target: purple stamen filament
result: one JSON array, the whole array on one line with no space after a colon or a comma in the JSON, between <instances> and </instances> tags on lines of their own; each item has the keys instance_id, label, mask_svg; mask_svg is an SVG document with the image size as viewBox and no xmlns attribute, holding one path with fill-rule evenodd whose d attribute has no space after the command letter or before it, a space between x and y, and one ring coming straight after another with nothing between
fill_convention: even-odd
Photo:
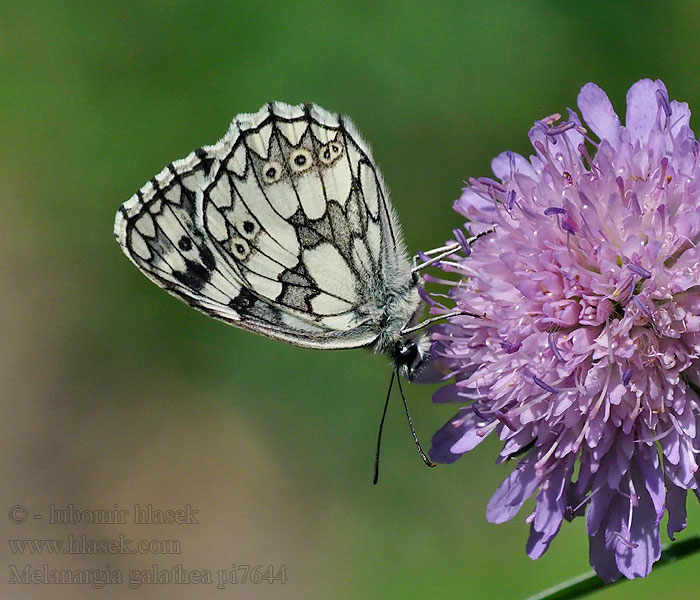
<instances>
[{"instance_id":1,"label":"purple stamen filament","mask_svg":"<svg viewBox=\"0 0 700 600\"><path fill-rule=\"evenodd\" d=\"M660 106L663 110L667 118L671 116L672 112L668 97L665 92L661 89L657 89L656 92L657 99Z\"/></svg>"},{"instance_id":2,"label":"purple stamen filament","mask_svg":"<svg viewBox=\"0 0 700 600\"><path fill-rule=\"evenodd\" d=\"M423 299L425 303L432 307L438 305L426 291L423 287L419 286L418 289L419 296Z\"/></svg>"},{"instance_id":3,"label":"purple stamen filament","mask_svg":"<svg viewBox=\"0 0 700 600\"><path fill-rule=\"evenodd\" d=\"M557 393L560 391L555 388L551 386L538 377L533 375L532 378L533 382L540 387L546 391L550 392L551 393Z\"/></svg>"},{"instance_id":4,"label":"purple stamen filament","mask_svg":"<svg viewBox=\"0 0 700 600\"><path fill-rule=\"evenodd\" d=\"M515 190L510 190L508 193L506 207L509 210L511 210L515 202L516 197L516 193Z\"/></svg>"},{"instance_id":5,"label":"purple stamen filament","mask_svg":"<svg viewBox=\"0 0 700 600\"><path fill-rule=\"evenodd\" d=\"M548 341L550 348L557 359L564 362L564 359L556 345L554 337L556 335L551 331L548 335Z\"/></svg>"},{"instance_id":6,"label":"purple stamen filament","mask_svg":"<svg viewBox=\"0 0 700 600\"><path fill-rule=\"evenodd\" d=\"M566 210L562 208L558 207L550 206L552 207L549 207L544 210L544 214L545 216L549 216L553 214L566 214Z\"/></svg>"},{"instance_id":7,"label":"purple stamen filament","mask_svg":"<svg viewBox=\"0 0 700 600\"><path fill-rule=\"evenodd\" d=\"M566 122L556 126L545 127L544 130L545 134L551 137L563 134L563 133L576 127L576 123L571 121L570 122Z\"/></svg>"},{"instance_id":8,"label":"purple stamen filament","mask_svg":"<svg viewBox=\"0 0 700 600\"><path fill-rule=\"evenodd\" d=\"M466 257L471 254L471 249L469 245L468 241L466 237L461 229L454 229L453 234L456 240L460 245Z\"/></svg>"},{"instance_id":9,"label":"purple stamen filament","mask_svg":"<svg viewBox=\"0 0 700 600\"><path fill-rule=\"evenodd\" d=\"M652 316L649 310L644 304L638 296L633 296L633 301L639 310L646 316L651 320Z\"/></svg>"},{"instance_id":10,"label":"purple stamen filament","mask_svg":"<svg viewBox=\"0 0 700 600\"><path fill-rule=\"evenodd\" d=\"M510 419L506 415L506 414L499 410L495 410L493 413L495 417L512 431L517 431L517 429Z\"/></svg>"},{"instance_id":11,"label":"purple stamen filament","mask_svg":"<svg viewBox=\"0 0 700 600\"><path fill-rule=\"evenodd\" d=\"M628 385L634 372L633 368L629 367L623 372L622 381L623 385L626 386Z\"/></svg>"},{"instance_id":12,"label":"purple stamen filament","mask_svg":"<svg viewBox=\"0 0 700 600\"><path fill-rule=\"evenodd\" d=\"M628 269L643 279L647 279L651 278L651 272L644 268L634 263L630 263L626 265Z\"/></svg>"},{"instance_id":13,"label":"purple stamen filament","mask_svg":"<svg viewBox=\"0 0 700 600\"><path fill-rule=\"evenodd\" d=\"M477 404L472 404L471 408L476 415L485 422L489 422L492 420L486 416L482 413L479 410L476 405Z\"/></svg>"},{"instance_id":14,"label":"purple stamen filament","mask_svg":"<svg viewBox=\"0 0 700 600\"><path fill-rule=\"evenodd\" d=\"M513 343L506 340L501 342L500 343L501 347L506 353L511 354L517 352L521 346L520 342Z\"/></svg>"},{"instance_id":15,"label":"purple stamen filament","mask_svg":"<svg viewBox=\"0 0 700 600\"><path fill-rule=\"evenodd\" d=\"M483 185L496 191L504 193L508 190L499 182L497 182L489 178L485 177L481 177L474 180L470 178L470 182L475 181Z\"/></svg>"},{"instance_id":16,"label":"purple stamen filament","mask_svg":"<svg viewBox=\"0 0 700 600\"><path fill-rule=\"evenodd\" d=\"M614 535L618 541L624 545L628 548L633 549L638 547L638 543L633 543L624 538L620 532L614 532Z\"/></svg>"},{"instance_id":17,"label":"purple stamen filament","mask_svg":"<svg viewBox=\"0 0 700 600\"><path fill-rule=\"evenodd\" d=\"M562 229L566 231L571 234L576 234L577 230L572 220L567 216L562 221L561 225Z\"/></svg>"}]
</instances>

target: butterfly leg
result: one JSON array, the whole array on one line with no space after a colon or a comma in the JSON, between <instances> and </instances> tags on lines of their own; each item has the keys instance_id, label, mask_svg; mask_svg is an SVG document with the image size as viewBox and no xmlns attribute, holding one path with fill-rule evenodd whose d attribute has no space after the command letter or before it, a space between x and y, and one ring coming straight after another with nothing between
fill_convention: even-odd
<instances>
[{"instance_id":1,"label":"butterfly leg","mask_svg":"<svg viewBox=\"0 0 700 600\"><path fill-rule=\"evenodd\" d=\"M422 252L420 252L413 257L412 264L412 273L415 273L424 268L433 264L457 251L462 247L458 244L453 244ZM422 263L418 263L419 259L423 261Z\"/></svg>"},{"instance_id":2,"label":"butterfly leg","mask_svg":"<svg viewBox=\"0 0 700 600\"><path fill-rule=\"evenodd\" d=\"M466 255L471 253L470 245L480 238L494 232L496 228L492 227L480 233L467 239L461 229L455 229L453 232L458 241L453 244L443 246L439 248L416 254L413 258L412 269L411 273L416 273L425 268L436 263L462 249ZM423 262L418 264L420 258Z\"/></svg>"},{"instance_id":3,"label":"butterfly leg","mask_svg":"<svg viewBox=\"0 0 700 600\"><path fill-rule=\"evenodd\" d=\"M485 318L484 314L480 315L466 311L455 311L447 313L441 315L429 318L415 325L406 328L401 331L401 335L409 334L426 327L431 324L447 318L458 316L470 316L476 318Z\"/></svg>"}]
</instances>

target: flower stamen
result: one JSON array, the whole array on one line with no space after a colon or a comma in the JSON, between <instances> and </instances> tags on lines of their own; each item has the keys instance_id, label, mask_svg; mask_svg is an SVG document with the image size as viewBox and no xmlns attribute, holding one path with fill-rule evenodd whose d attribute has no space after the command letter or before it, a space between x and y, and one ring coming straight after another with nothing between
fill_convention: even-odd
<instances>
[{"instance_id":1,"label":"flower stamen","mask_svg":"<svg viewBox=\"0 0 700 600\"><path fill-rule=\"evenodd\" d=\"M626 386L628 385L631 379L634 372L634 370L632 367L628 367L623 373L622 380L623 385Z\"/></svg>"},{"instance_id":2,"label":"flower stamen","mask_svg":"<svg viewBox=\"0 0 700 600\"><path fill-rule=\"evenodd\" d=\"M516 197L516 190L512 189L508 192L507 199L506 208L509 212L513 207L515 203Z\"/></svg>"},{"instance_id":3,"label":"flower stamen","mask_svg":"<svg viewBox=\"0 0 700 600\"><path fill-rule=\"evenodd\" d=\"M642 279L648 279L652 276L651 272L637 264L633 263L628 263L627 266L628 269L637 275Z\"/></svg>"},{"instance_id":4,"label":"flower stamen","mask_svg":"<svg viewBox=\"0 0 700 600\"><path fill-rule=\"evenodd\" d=\"M456 240L459 244L463 252L466 257L470 256L471 252L471 248L467 239L462 230L458 228L453 229L453 234Z\"/></svg>"},{"instance_id":5,"label":"flower stamen","mask_svg":"<svg viewBox=\"0 0 700 600\"><path fill-rule=\"evenodd\" d=\"M662 108L667 118L671 118L672 110L669 101L668 97L665 91L661 89L657 89L656 94L659 106Z\"/></svg>"},{"instance_id":6,"label":"flower stamen","mask_svg":"<svg viewBox=\"0 0 700 600\"><path fill-rule=\"evenodd\" d=\"M615 538L621 543L625 546L630 549L634 549L638 547L640 545L639 544L628 541L621 533L616 531L614 534Z\"/></svg>"},{"instance_id":7,"label":"flower stamen","mask_svg":"<svg viewBox=\"0 0 700 600\"><path fill-rule=\"evenodd\" d=\"M549 216L553 214L566 214L566 210L562 208L553 206L550 206L544 210L544 214L545 216Z\"/></svg>"},{"instance_id":8,"label":"flower stamen","mask_svg":"<svg viewBox=\"0 0 700 600\"><path fill-rule=\"evenodd\" d=\"M564 359L556 345L554 337L554 332L550 332L548 335L548 344L554 355L559 361L564 362Z\"/></svg>"},{"instance_id":9,"label":"flower stamen","mask_svg":"<svg viewBox=\"0 0 700 600\"><path fill-rule=\"evenodd\" d=\"M517 342L513 343L507 340L499 342L502 349L508 354L512 354L518 351L521 347L521 343Z\"/></svg>"},{"instance_id":10,"label":"flower stamen","mask_svg":"<svg viewBox=\"0 0 700 600\"><path fill-rule=\"evenodd\" d=\"M534 383L543 389L553 394L557 394L561 391L557 389L548 384L541 379L533 374L532 379Z\"/></svg>"},{"instance_id":11,"label":"flower stamen","mask_svg":"<svg viewBox=\"0 0 700 600\"><path fill-rule=\"evenodd\" d=\"M564 122L559 125L546 125L540 121L540 123L545 134L550 137L555 137L560 135L576 127L576 123L572 121Z\"/></svg>"}]
</instances>

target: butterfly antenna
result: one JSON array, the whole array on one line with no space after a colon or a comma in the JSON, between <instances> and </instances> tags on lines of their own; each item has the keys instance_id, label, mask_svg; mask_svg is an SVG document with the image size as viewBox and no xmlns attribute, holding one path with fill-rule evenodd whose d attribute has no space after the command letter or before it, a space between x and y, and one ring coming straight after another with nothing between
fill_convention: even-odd
<instances>
[{"instance_id":1,"label":"butterfly antenna","mask_svg":"<svg viewBox=\"0 0 700 600\"><path fill-rule=\"evenodd\" d=\"M397 374L394 370L392 374L384 407L379 427L375 459L373 484L375 485L378 483L380 450L383 428L387 412L390 397L394 380Z\"/></svg>"},{"instance_id":2,"label":"butterfly antenna","mask_svg":"<svg viewBox=\"0 0 700 600\"><path fill-rule=\"evenodd\" d=\"M401 396L409 426L418 451L424 463L429 467L434 467L437 465L431 461L423 450L419 441L411 419L407 403L401 382L401 379L397 371L395 371Z\"/></svg>"}]
</instances>

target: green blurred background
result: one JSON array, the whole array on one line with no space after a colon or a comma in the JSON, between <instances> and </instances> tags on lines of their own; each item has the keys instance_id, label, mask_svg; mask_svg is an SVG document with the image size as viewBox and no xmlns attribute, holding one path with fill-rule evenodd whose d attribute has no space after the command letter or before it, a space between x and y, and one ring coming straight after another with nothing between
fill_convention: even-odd
<instances>
[{"instance_id":1,"label":"green blurred background","mask_svg":"<svg viewBox=\"0 0 700 600\"><path fill-rule=\"evenodd\" d=\"M533 563L525 554L527 506L512 522L498 526L485 523L485 504L511 467L493 464L499 445L492 439L455 464L427 470L417 456L398 401L389 409L380 486L371 486L375 436L390 372L385 359L360 351L321 352L295 348L216 323L157 289L129 263L112 237L115 209L168 162L221 137L235 113L254 111L267 100L312 101L351 116L371 144L388 183L411 249L426 249L442 243L463 220L450 209L466 177L490 174L490 158L507 148L529 154L526 133L533 120L574 105L579 88L590 80L602 86L623 114L625 90L640 77L663 78L671 95L700 111L700 7L690 3L542 2L435 3L365 2L6 2L0 3L0 195L1 203L0 402L2 409L0 489L3 598L470 598L521 598L587 569L587 540L582 520L565 525L545 557ZM147 569L153 565L218 570L237 564L287 565L288 583L231 586L225 592L203 585L125 587L9 585L8 564L40 566L49 567ZM51 504L91 509L151 503L164 509L190 505L199 510L199 525L55 525L31 517L24 525L9 524L6 509L18 503L45 517ZM75 556L11 555L5 538L60 538L70 533L95 538L180 539L182 555ZM601 598L698 598L697 557L597 595ZM432 386L409 386L408 398L420 437L428 446L431 435L454 411L431 403ZM700 509L689 500L689 532L700 527Z\"/></svg>"}]
</instances>

